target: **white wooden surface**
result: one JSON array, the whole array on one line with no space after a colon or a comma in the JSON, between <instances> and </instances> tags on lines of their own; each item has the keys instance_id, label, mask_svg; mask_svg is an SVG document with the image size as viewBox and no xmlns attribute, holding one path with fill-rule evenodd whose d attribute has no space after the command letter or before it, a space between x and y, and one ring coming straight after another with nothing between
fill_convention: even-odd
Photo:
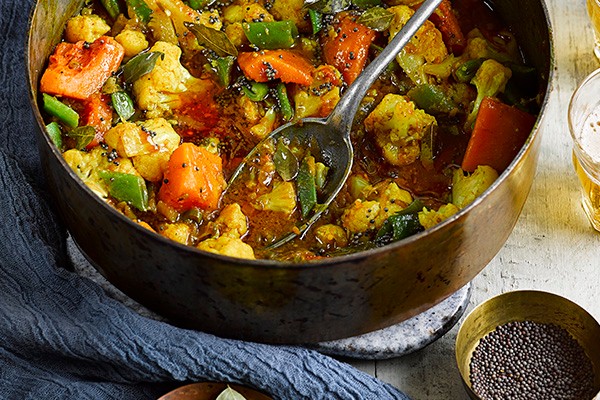
<instances>
[{"instance_id":1,"label":"white wooden surface","mask_svg":"<svg viewBox=\"0 0 600 400\"><path fill-rule=\"evenodd\" d=\"M600 321L600 234L594 231L587 221L579 202L579 186L571 162L571 144L567 126L567 108L570 97L578 83L589 73L600 66L593 54L593 34L586 10L585 0L546 0L554 35L555 57L555 75L550 99L542 126L542 145L536 177L532 189L516 227L501 251L473 282L473 294L468 312L476 305L498 294L512 290L531 289L553 292L576 302ZM350 363L408 393L413 400L454 400L467 399L454 358L454 346L458 325L441 339L424 349L402 358L382 361L358 361Z\"/></svg>"}]
</instances>

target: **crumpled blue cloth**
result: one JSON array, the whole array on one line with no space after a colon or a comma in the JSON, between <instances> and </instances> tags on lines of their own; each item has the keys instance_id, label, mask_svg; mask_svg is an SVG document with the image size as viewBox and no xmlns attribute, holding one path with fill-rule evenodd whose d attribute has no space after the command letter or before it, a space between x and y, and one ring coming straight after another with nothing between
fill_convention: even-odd
<instances>
[{"instance_id":1,"label":"crumpled blue cloth","mask_svg":"<svg viewBox=\"0 0 600 400\"><path fill-rule=\"evenodd\" d=\"M176 385L191 381L219 381L244 384L272 394L277 399L409 399L398 390L348 365L311 350L298 347L266 345L219 338L205 333L177 328L165 323L143 317L109 296L95 283L68 270L69 263L66 251L66 233L53 212L44 185L34 132L34 120L29 106L24 59L24 43L31 0L0 0L0 175L0 344L0 399L155 399Z\"/></svg>"}]
</instances>

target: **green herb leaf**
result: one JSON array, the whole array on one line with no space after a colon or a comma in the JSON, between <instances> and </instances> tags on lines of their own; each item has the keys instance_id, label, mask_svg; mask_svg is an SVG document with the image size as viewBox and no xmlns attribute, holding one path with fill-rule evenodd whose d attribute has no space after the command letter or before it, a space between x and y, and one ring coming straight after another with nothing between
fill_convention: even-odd
<instances>
[{"instance_id":1,"label":"green herb leaf","mask_svg":"<svg viewBox=\"0 0 600 400\"><path fill-rule=\"evenodd\" d=\"M423 230L423 226L419 223L418 212L422 210L423 206L422 202L417 199L412 202L409 206L387 218L377 233L375 241L378 246L382 246L392 242L400 240Z\"/></svg>"},{"instance_id":2,"label":"green herb leaf","mask_svg":"<svg viewBox=\"0 0 600 400\"><path fill-rule=\"evenodd\" d=\"M246 399L242 394L228 386L227 387L227 388L222 391L216 399L217 400L246 400Z\"/></svg>"},{"instance_id":3,"label":"green herb leaf","mask_svg":"<svg viewBox=\"0 0 600 400\"><path fill-rule=\"evenodd\" d=\"M198 24L187 22L183 23L196 37L200 45L215 52L219 57L232 56L237 56L238 52L236 48L224 32Z\"/></svg>"},{"instance_id":4,"label":"green herb leaf","mask_svg":"<svg viewBox=\"0 0 600 400\"><path fill-rule=\"evenodd\" d=\"M75 145L76 149L81 150L85 148L89 143L91 143L95 136L96 132L95 127L87 125L86 126L82 126L66 132L68 137L75 139L76 143Z\"/></svg>"},{"instance_id":5,"label":"green herb leaf","mask_svg":"<svg viewBox=\"0 0 600 400\"><path fill-rule=\"evenodd\" d=\"M135 111L134 105L132 100L126 92L122 91L119 91L112 93L111 98L113 107L123 122L127 121L130 118L134 115Z\"/></svg>"},{"instance_id":6,"label":"green herb leaf","mask_svg":"<svg viewBox=\"0 0 600 400\"><path fill-rule=\"evenodd\" d=\"M164 54L161 52L147 52L145 53L140 53L128 61L123 68L123 80L127 83L132 83L146 74L152 71L159 57L164 60Z\"/></svg>"},{"instance_id":7,"label":"green herb leaf","mask_svg":"<svg viewBox=\"0 0 600 400\"><path fill-rule=\"evenodd\" d=\"M288 146L281 140L277 143L277 147L273 156L273 160L276 170L283 180L289 181L295 178L298 174L299 164L298 160L294 154Z\"/></svg>"},{"instance_id":8,"label":"green herb leaf","mask_svg":"<svg viewBox=\"0 0 600 400\"><path fill-rule=\"evenodd\" d=\"M394 14L385 9L381 7L377 6L369 9L364 12L357 20L357 22L366 26L376 31L384 31L388 29L390 25L394 18Z\"/></svg>"},{"instance_id":9,"label":"green herb leaf","mask_svg":"<svg viewBox=\"0 0 600 400\"><path fill-rule=\"evenodd\" d=\"M352 4L352 0L318 0L314 2L308 2L305 4L306 8L314 10L324 14L334 14L343 11L347 10Z\"/></svg>"}]
</instances>

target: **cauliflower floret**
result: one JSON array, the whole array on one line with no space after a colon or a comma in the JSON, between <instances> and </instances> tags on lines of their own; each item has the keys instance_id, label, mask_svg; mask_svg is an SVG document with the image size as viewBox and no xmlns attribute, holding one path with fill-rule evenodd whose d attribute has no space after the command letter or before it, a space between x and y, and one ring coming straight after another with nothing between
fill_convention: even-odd
<instances>
[{"instance_id":1,"label":"cauliflower floret","mask_svg":"<svg viewBox=\"0 0 600 400\"><path fill-rule=\"evenodd\" d=\"M254 207L258 209L284 213L286 215L291 215L296 207L296 191L292 182L286 181L276 185L270 193L263 194L257 198Z\"/></svg>"},{"instance_id":2,"label":"cauliflower floret","mask_svg":"<svg viewBox=\"0 0 600 400\"><path fill-rule=\"evenodd\" d=\"M419 29L417 33L397 56L396 59L404 71L415 84L420 84L427 83L427 77L422 69L426 62L435 64L440 63L448 56L448 51L443 41L441 33L432 22L426 21L424 25ZM399 5L386 9L395 15L389 29L389 40L391 40L404 26L412 16L414 12L411 8L405 5Z\"/></svg>"},{"instance_id":3,"label":"cauliflower floret","mask_svg":"<svg viewBox=\"0 0 600 400\"><path fill-rule=\"evenodd\" d=\"M75 43L79 41L84 41L90 43L94 42L95 40L109 32L111 28L102 18L94 14L90 14L88 15L78 15L69 19L66 26L65 33L66 42Z\"/></svg>"},{"instance_id":4,"label":"cauliflower floret","mask_svg":"<svg viewBox=\"0 0 600 400\"><path fill-rule=\"evenodd\" d=\"M110 129L105 135L104 140L107 145L116 150L119 157L131 157L135 168L144 179L154 182L160 181L167 166L170 155L178 146L180 142L180 137L174 130L169 122L161 118L147 120L138 124L130 122L123 122Z\"/></svg>"},{"instance_id":5,"label":"cauliflower floret","mask_svg":"<svg viewBox=\"0 0 600 400\"><path fill-rule=\"evenodd\" d=\"M399 166L407 165L413 162L419 157L421 140L428 130L437 125L436 119L423 111L415 108L414 103L404 96L388 93L364 121L367 132L374 135L376 143L382 151L385 158L389 163Z\"/></svg>"},{"instance_id":6,"label":"cauliflower floret","mask_svg":"<svg viewBox=\"0 0 600 400\"><path fill-rule=\"evenodd\" d=\"M413 200L411 194L407 191L399 187L396 183L393 182L386 185L378 200L380 205L380 211L376 218L375 224L377 228L382 226L386 219L410 205ZM376 190L381 190L381 185L377 185Z\"/></svg>"},{"instance_id":7,"label":"cauliflower floret","mask_svg":"<svg viewBox=\"0 0 600 400\"><path fill-rule=\"evenodd\" d=\"M201 242L197 246L198 249L209 252L233 257L249 259L255 259L254 253L252 247L238 238L234 238L227 236L219 236L221 237L207 239Z\"/></svg>"},{"instance_id":8,"label":"cauliflower floret","mask_svg":"<svg viewBox=\"0 0 600 400\"><path fill-rule=\"evenodd\" d=\"M190 48L197 47L197 43L194 35L183 25L187 22L203 25L218 30L222 29L222 24L219 13L216 9L197 11L190 7L180 0L145 0L147 4L154 12L163 13L169 16L172 22L181 46L185 48Z\"/></svg>"},{"instance_id":9,"label":"cauliflower floret","mask_svg":"<svg viewBox=\"0 0 600 400\"><path fill-rule=\"evenodd\" d=\"M340 99L340 89L343 83L341 73L334 67L330 65L322 65L313 71L314 82L308 87L303 87L298 89L293 96L295 107L295 118L299 119L309 117L325 117L329 115Z\"/></svg>"},{"instance_id":10,"label":"cauliflower floret","mask_svg":"<svg viewBox=\"0 0 600 400\"><path fill-rule=\"evenodd\" d=\"M180 137L175 131L169 122L163 118L156 118L144 121L140 125L143 131L149 134L148 140L152 142L155 146L155 150L149 153L134 156L132 160L135 167L143 178L152 182L162 181L164 172L166 170L170 156L180 144Z\"/></svg>"},{"instance_id":11,"label":"cauliflower floret","mask_svg":"<svg viewBox=\"0 0 600 400\"><path fill-rule=\"evenodd\" d=\"M437 210L430 210L424 207L418 214L419 223L424 227L422 228L428 229L434 226L447 219L458 212L459 208L455 205L451 203L443 205Z\"/></svg>"},{"instance_id":12,"label":"cauliflower floret","mask_svg":"<svg viewBox=\"0 0 600 400\"><path fill-rule=\"evenodd\" d=\"M184 223L175 223L171 224L165 224L160 227L159 232L161 235L179 243L186 245L189 243L189 239L191 234L191 227Z\"/></svg>"},{"instance_id":13,"label":"cauliflower floret","mask_svg":"<svg viewBox=\"0 0 600 400\"><path fill-rule=\"evenodd\" d=\"M125 57L133 57L147 48L149 44L145 37L144 33L137 30L129 29L123 29L114 39L123 46L125 53Z\"/></svg>"},{"instance_id":14,"label":"cauliflower floret","mask_svg":"<svg viewBox=\"0 0 600 400\"><path fill-rule=\"evenodd\" d=\"M495 97L500 93L504 92L506 85L511 77L512 73L511 69L492 59L488 59L483 62L470 82L477 87L477 97L473 103L473 107L466 120L465 128L468 130L472 129L479 111L481 103L485 97Z\"/></svg>"},{"instance_id":15,"label":"cauliflower floret","mask_svg":"<svg viewBox=\"0 0 600 400\"><path fill-rule=\"evenodd\" d=\"M156 150L156 145L152 142L148 133L142 130L140 126L132 122L121 122L106 132L104 140L107 145L116 150L118 155L121 157L130 157L150 153Z\"/></svg>"},{"instance_id":16,"label":"cauliflower floret","mask_svg":"<svg viewBox=\"0 0 600 400\"><path fill-rule=\"evenodd\" d=\"M128 158L119 158L108 160L106 151L99 146L95 146L91 151L87 152L74 149L70 149L63 153L63 157L67 163L71 168L93 192L102 198L108 198L108 189L103 179L99 176L98 171L103 170L118 172L140 176Z\"/></svg>"},{"instance_id":17,"label":"cauliflower floret","mask_svg":"<svg viewBox=\"0 0 600 400\"><path fill-rule=\"evenodd\" d=\"M468 33L467 44L465 49L461 58L474 59L493 59L501 63L508 62L520 62L518 46L516 42L510 33L504 31L502 35L496 35L497 42L493 44L488 41L478 29L473 29ZM504 38L504 43L500 42L500 37Z\"/></svg>"},{"instance_id":18,"label":"cauliflower floret","mask_svg":"<svg viewBox=\"0 0 600 400\"><path fill-rule=\"evenodd\" d=\"M466 176L462 169L455 170L453 175L452 190L452 203L460 209L464 208L473 201L489 187L491 186L498 177L498 173L491 167L487 166L478 166L472 174Z\"/></svg>"},{"instance_id":19,"label":"cauliflower floret","mask_svg":"<svg viewBox=\"0 0 600 400\"><path fill-rule=\"evenodd\" d=\"M350 207L346 209L342 215L342 225L349 235L365 232L376 229L375 220L380 211L380 205L378 201L364 201L357 199Z\"/></svg>"},{"instance_id":20,"label":"cauliflower floret","mask_svg":"<svg viewBox=\"0 0 600 400\"><path fill-rule=\"evenodd\" d=\"M137 101L139 108L146 111L146 115L150 118L159 117L168 114L174 109L179 108L186 100L193 100L194 95L205 97L213 91L215 85L209 80L199 79L192 76L180 63L181 50L178 46L165 42L156 42L149 51L164 53L164 59L159 58L153 70L134 82L133 87L133 93Z\"/></svg>"},{"instance_id":21,"label":"cauliflower floret","mask_svg":"<svg viewBox=\"0 0 600 400\"><path fill-rule=\"evenodd\" d=\"M391 216L409 206L413 200L411 194L405 190L400 188L395 182L389 182L385 181L376 185L367 196L368 200L364 201L359 199L354 202L349 208L345 210L342 216L342 226L346 229L349 234L364 232L381 228L386 220Z\"/></svg>"},{"instance_id":22,"label":"cauliflower floret","mask_svg":"<svg viewBox=\"0 0 600 400\"><path fill-rule=\"evenodd\" d=\"M319 227L315 230L315 237L321 246L328 248L338 248L345 247L348 242L347 236L345 230L341 227L337 225L331 224L327 224Z\"/></svg>"},{"instance_id":23,"label":"cauliflower floret","mask_svg":"<svg viewBox=\"0 0 600 400\"><path fill-rule=\"evenodd\" d=\"M310 21L307 15L308 10L304 5L304 0L273 0L270 11L277 20L292 20L300 31L308 31L310 27Z\"/></svg>"},{"instance_id":24,"label":"cauliflower floret","mask_svg":"<svg viewBox=\"0 0 600 400\"><path fill-rule=\"evenodd\" d=\"M216 236L227 236L233 238L241 238L248 232L248 224L246 216L243 213L239 204L234 203L225 207L220 213L217 219L215 220L213 229L216 231Z\"/></svg>"}]
</instances>

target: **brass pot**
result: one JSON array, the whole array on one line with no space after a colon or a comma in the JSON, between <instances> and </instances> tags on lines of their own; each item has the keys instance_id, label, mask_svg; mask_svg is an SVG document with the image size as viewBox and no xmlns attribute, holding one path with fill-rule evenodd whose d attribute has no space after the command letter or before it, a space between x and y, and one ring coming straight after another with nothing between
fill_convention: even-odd
<instances>
[{"instance_id":1,"label":"brass pot","mask_svg":"<svg viewBox=\"0 0 600 400\"><path fill-rule=\"evenodd\" d=\"M539 118L531 135L514 161L486 193L450 219L429 230L385 247L346 256L297 265L263 260L249 261L211 254L176 243L146 230L115 211L90 191L72 172L45 132L39 105L38 81L48 56L59 39L66 19L79 9L84 0L39 0L32 15L27 48L27 60L31 102L39 127L39 146L50 189L60 215L81 250L94 266L114 285L140 303L166 317L175 324L228 337L265 342L290 343L308 343L352 336L383 328L402 321L424 311L443 300L473 279L499 251L512 231L526 199L534 177L540 145ZM513 29L529 64L535 66L542 76L540 95L543 100L541 116L546 105L553 72L553 47L548 13L542 0L497 0L495 6Z\"/></svg>"},{"instance_id":2,"label":"brass pot","mask_svg":"<svg viewBox=\"0 0 600 400\"><path fill-rule=\"evenodd\" d=\"M595 374L594 386L597 393L600 387L600 324L590 314L577 304L563 297L551 293L540 291L523 290L508 292L494 297L477 306L464 320L457 335L455 351L457 365L466 391L472 400L481 400L473 390L470 380L470 366L472 355L480 340L500 326L510 322L519 321L530 321L540 324L552 324L563 328L577 341L591 361Z\"/></svg>"}]
</instances>

